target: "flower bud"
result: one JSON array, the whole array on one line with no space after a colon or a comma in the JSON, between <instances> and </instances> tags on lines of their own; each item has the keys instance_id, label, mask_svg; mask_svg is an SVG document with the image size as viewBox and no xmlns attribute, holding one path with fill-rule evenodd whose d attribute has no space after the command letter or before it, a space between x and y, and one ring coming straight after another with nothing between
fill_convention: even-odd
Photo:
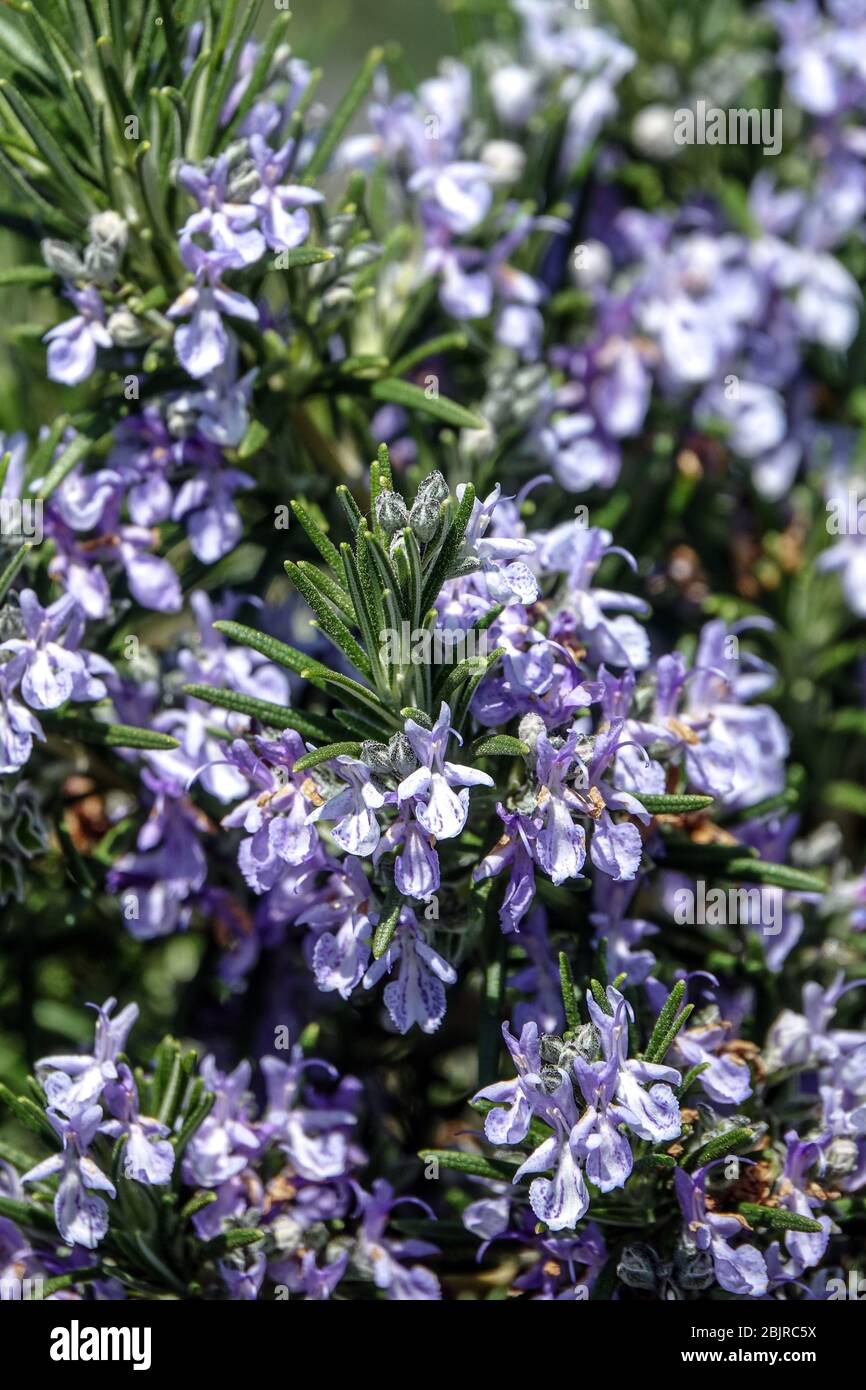
<instances>
[{"instance_id":1,"label":"flower bud","mask_svg":"<svg viewBox=\"0 0 866 1390\"><path fill-rule=\"evenodd\" d=\"M249 161L245 161L232 174L228 183L228 192L232 201L239 202L245 202L249 197L260 186L260 180L254 165Z\"/></svg>"},{"instance_id":2,"label":"flower bud","mask_svg":"<svg viewBox=\"0 0 866 1390\"><path fill-rule=\"evenodd\" d=\"M432 503L437 506L446 500L450 494L450 489L440 470L434 470L425 477L419 485L416 496L416 505L423 500L427 504Z\"/></svg>"},{"instance_id":3,"label":"flower bud","mask_svg":"<svg viewBox=\"0 0 866 1390\"><path fill-rule=\"evenodd\" d=\"M121 307L112 313L107 322L107 329L114 343L121 348L130 348L140 346L147 342L151 336L146 324L125 307Z\"/></svg>"},{"instance_id":4,"label":"flower bud","mask_svg":"<svg viewBox=\"0 0 866 1390\"><path fill-rule=\"evenodd\" d=\"M406 777L417 768L418 762L408 738L404 733L395 733L388 743L388 753L391 766L395 774L401 779Z\"/></svg>"},{"instance_id":5,"label":"flower bud","mask_svg":"<svg viewBox=\"0 0 866 1390\"><path fill-rule=\"evenodd\" d=\"M558 1063L561 1054L564 1046L563 1040L559 1035L543 1033L540 1039L540 1053L542 1061L546 1063Z\"/></svg>"},{"instance_id":6,"label":"flower bud","mask_svg":"<svg viewBox=\"0 0 866 1390\"><path fill-rule=\"evenodd\" d=\"M369 740L362 742L360 760L375 771L385 775L390 775L392 770L389 755L388 746L384 743Z\"/></svg>"},{"instance_id":7,"label":"flower bud","mask_svg":"<svg viewBox=\"0 0 866 1390\"><path fill-rule=\"evenodd\" d=\"M379 494L376 503L376 513L378 522L384 531L390 536L402 529L411 521L404 501L397 493L391 490L385 490Z\"/></svg>"},{"instance_id":8,"label":"flower bud","mask_svg":"<svg viewBox=\"0 0 866 1390\"><path fill-rule=\"evenodd\" d=\"M192 405L188 396L184 395L166 403L166 427L173 438L180 439L187 438L195 429L198 413Z\"/></svg>"},{"instance_id":9,"label":"flower bud","mask_svg":"<svg viewBox=\"0 0 866 1390\"><path fill-rule=\"evenodd\" d=\"M84 259L85 272L89 279L105 285L115 278L120 264L120 256L116 250L106 243L92 242L85 248Z\"/></svg>"},{"instance_id":10,"label":"flower bud","mask_svg":"<svg viewBox=\"0 0 866 1390\"><path fill-rule=\"evenodd\" d=\"M432 539L436 532L439 524L439 505L425 499L416 499L409 515L409 524L417 537L424 543Z\"/></svg>"},{"instance_id":11,"label":"flower bud","mask_svg":"<svg viewBox=\"0 0 866 1390\"><path fill-rule=\"evenodd\" d=\"M712 1258L709 1252L681 1247L676 1253L674 1262L676 1283L684 1292L705 1290L713 1284L715 1276Z\"/></svg>"},{"instance_id":12,"label":"flower bud","mask_svg":"<svg viewBox=\"0 0 866 1390\"><path fill-rule=\"evenodd\" d=\"M652 1291L656 1288L658 1258L653 1248L644 1243L635 1243L624 1246L617 1269L618 1278L630 1288Z\"/></svg>"},{"instance_id":13,"label":"flower bud","mask_svg":"<svg viewBox=\"0 0 866 1390\"><path fill-rule=\"evenodd\" d=\"M128 229L126 221L118 214L110 210L98 214L91 218L88 228L92 243L111 248L116 254L118 261L121 259L126 249L128 237Z\"/></svg>"},{"instance_id":14,"label":"flower bud","mask_svg":"<svg viewBox=\"0 0 866 1390\"><path fill-rule=\"evenodd\" d=\"M504 140L491 140L484 145L481 152L481 159L493 184L507 185L517 182L523 174L526 162L526 154L516 142Z\"/></svg>"},{"instance_id":15,"label":"flower bud","mask_svg":"<svg viewBox=\"0 0 866 1390\"><path fill-rule=\"evenodd\" d=\"M518 738L529 746L531 754L534 758L538 737L546 732L546 726L542 717L535 713L527 713L521 718L518 728Z\"/></svg>"},{"instance_id":16,"label":"flower bud","mask_svg":"<svg viewBox=\"0 0 866 1390\"><path fill-rule=\"evenodd\" d=\"M853 1138L838 1137L833 1139L825 1152L826 1173L834 1177L841 1177L850 1174L858 1164L858 1144Z\"/></svg>"},{"instance_id":17,"label":"flower bud","mask_svg":"<svg viewBox=\"0 0 866 1390\"><path fill-rule=\"evenodd\" d=\"M55 239L44 239L41 243L41 250L43 259L46 265L50 270L66 279L80 278L84 273L84 265L76 248L67 242Z\"/></svg>"}]
</instances>

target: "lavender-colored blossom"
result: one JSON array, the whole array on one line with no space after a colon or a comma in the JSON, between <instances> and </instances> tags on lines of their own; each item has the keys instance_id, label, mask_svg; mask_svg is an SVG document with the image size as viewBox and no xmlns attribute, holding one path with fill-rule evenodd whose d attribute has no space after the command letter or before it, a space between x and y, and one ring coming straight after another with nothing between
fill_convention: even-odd
<instances>
[{"instance_id":1,"label":"lavender-colored blossom","mask_svg":"<svg viewBox=\"0 0 866 1390\"><path fill-rule=\"evenodd\" d=\"M158 1120L140 1114L138 1090L131 1071L124 1062L118 1068L117 1079L107 1083L103 1091L105 1102L112 1118L101 1125L101 1131L116 1140L123 1136L127 1137L123 1152L123 1169L125 1177L152 1186L166 1185L171 1179L175 1158L174 1149L166 1137L170 1132L169 1127Z\"/></svg>"},{"instance_id":2,"label":"lavender-colored blossom","mask_svg":"<svg viewBox=\"0 0 866 1390\"><path fill-rule=\"evenodd\" d=\"M19 594L19 604L24 633L24 638L11 638L0 645L0 651L9 651L23 659L24 665L20 675L21 692L29 705L36 710L54 710L70 699L86 701L101 699L107 692L101 677L114 670L105 659L79 649L84 632L83 612L73 598L67 595L44 609L33 590L25 589Z\"/></svg>"},{"instance_id":3,"label":"lavender-colored blossom","mask_svg":"<svg viewBox=\"0 0 866 1390\"><path fill-rule=\"evenodd\" d=\"M364 988L369 989L399 964L398 978L387 984L383 993L384 1001L396 1030L405 1035L415 1023L427 1034L435 1032L443 1020L446 1007L445 986L456 982L457 974L453 967L427 943L423 930L410 909L403 908L394 938L381 958L373 962L364 977Z\"/></svg>"},{"instance_id":4,"label":"lavender-colored blossom","mask_svg":"<svg viewBox=\"0 0 866 1390\"><path fill-rule=\"evenodd\" d=\"M77 311L75 316L48 331L44 339L49 345L47 360L47 374L49 379L70 386L78 385L89 377L95 368L98 348L112 348L112 339L105 325L105 312L102 299L96 287L88 286L82 289L68 289L67 294Z\"/></svg>"},{"instance_id":5,"label":"lavender-colored blossom","mask_svg":"<svg viewBox=\"0 0 866 1390\"><path fill-rule=\"evenodd\" d=\"M40 1182L59 1174L60 1180L54 1200L55 1220L62 1239L69 1245L78 1245L90 1250L96 1249L108 1231L108 1207L100 1196L88 1196L88 1190L105 1193L113 1198L117 1195L114 1186L87 1153L101 1125L103 1113L98 1104L82 1107L68 1120L49 1107L47 1117L63 1143L62 1151L37 1164L22 1176L22 1182Z\"/></svg>"},{"instance_id":6,"label":"lavender-colored blossom","mask_svg":"<svg viewBox=\"0 0 866 1390\"><path fill-rule=\"evenodd\" d=\"M768 1278L764 1256L753 1246L744 1242L735 1247L730 1242L747 1227L744 1219L735 1215L722 1213L714 1208L707 1210L705 1187L710 1164L690 1174L678 1166L674 1175L675 1189L685 1223L684 1240L687 1249L710 1252L718 1284L727 1291L742 1297L760 1297L767 1292Z\"/></svg>"},{"instance_id":7,"label":"lavender-colored blossom","mask_svg":"<svg viewBox=\"0 0 866 1390\"><path fill-rule=\"evenodd\" d=\"M117 1081L118 1073L116 1063L118 1054L124 1050L128 1035L140 1012L136 1004L129 1004L112 1018L116 1000L110 997L102 1006L90 1005L97 1013L94 1047L92 1054L51 1055L38 1059L37 1068L43 1075L43 1083L49 1104L71 1117L83 1109L91 1107L100 1096L108 1083Z\"/></svg>"}]
</instances>

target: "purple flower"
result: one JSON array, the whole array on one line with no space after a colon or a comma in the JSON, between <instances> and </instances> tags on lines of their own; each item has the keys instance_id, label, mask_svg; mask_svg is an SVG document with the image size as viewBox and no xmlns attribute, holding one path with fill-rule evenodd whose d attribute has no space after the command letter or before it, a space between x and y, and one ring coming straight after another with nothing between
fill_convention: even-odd
<instances>
[{"instance_id":1,"label":"purple flower","mask_svg":"<svg viewBox=\"0 0 866 1390\"><path fill-rule=\"evenodd\" d=\"M191 230L188 222L185 236L181 237L181 255L185 265L195 274L195 283L182 292L166 312L169 318L191 318L190 323L178 328L175 335L175 346L178 358L189 374L197 379L207 376L224 363L231 350L229 334L222 321L222 314L252 322L258 322L259 312L250 300L222 284L221 277L224 271L245 264L241 252L231 248L219 248L207 251L192 240ZM256 238L264 245L259 233L251 232Z\"/></svg>"},{"instance_id":2,"label":"purple flower","mask_svg":"<svg viewBox=\"0 0 866 1390\"><path fill-rule=\"evenodd\" d=\"M78 650L84 630L84 619L81 607L68 595L44 609L33 590L25 589L19 594L19 606L25 635L23 639L11 638L0 645L0 651L10 651L24 659L24 667L20 675L21 691L28 704L36 710L54 710L68 700L96 700L105 697L106 688L100 676L114 671L105 659Z\"/></svg>"},{"instance_id":3,"label":"purple flower","mask_svg":"<svg viewBox=\"0 0 866 1390\"><path fill-rule=\"evenodd\" d=\"M439 1253L437 1247L420 1239L393 1239L384 1234L390 1212L402 1202L419 1206L432 1217L425 1204L414 1198L395 1199L390 1184L382 1179L376 1179L371 1193L359 1192L359 1203L362 1213L362 1222L359 1234L359 1251L363 1264L368 1267L376 1286L384 1291L388 1299L394 1301L435 1301L441 1297L438 1281L430 1271L418 1264L406 1268L405 1259Z\"/></svg>"},{"instance_id":4,"label":"purple flower","mask_svg":"<svg viewBox=\"0 0 866 1390\"><path fill-rule=\"evenodd\" d=\"M275 151L270 148L260 134L252 134L249 141L250 151L262 186L251 195L250 202L257 210L265 239L272 250L279 251L295 248L303 243L309 234L310 221L306 206L324 201L322 193L303 185L286 185L279 182L294 157L295 143L292 139L279 150Z\"/></svg>"},{"instance_id":5,"label":"purple flower","mask_svg":"<svg viewBox=\"0 0 866 1390\"><path fill-rule=\"evenodd\" d=\"M170 1132L168 1127L154 1118L140 1116L138 1091L132 1074L128 1066L122 1063L119 1067L117 1079L106 1084L104 1092L105 1101L113 1118L100 1126L101 1131L116 1140L125 1134L126 1142L123 1153L124 1176L147 1185L165 1185L171 1180L175 1156L173 1147L166 1137Z\"/></svg>"},{"instance_id":6,"label":"purple flower","mask_svg":"<svg viewBox=\"0 0 866 1390\"><path fill-rule=\"evenodd\" d=\"M657 1143L676 1139L681 1131L679 1104L671 1086L678 1086L681 1081L680 1073L671 1067L628 1058L628 1024L633 1018L632 1008L614 986L608 986L606 992L611 1013L605 1012L587 991L587 1004L592 1021L599 1033L604 1061L616 1063L616 1077L605 1072L605 1085L610 1084L625 1123L638 1137Z\"/></svg>"},{"instance_id":7,"label":"purple flower","mask_svg":"<svg viewBox=\"0 0 866 1390\"><path fill-rule=\"evenodd\" d=\"M200 210L189 218L180 233L182 251L185 244L193 244L193 237L209 237L215 252L230 258L223 263L238 267L252 265L264 255L265 243L261 233L252 226L257 219L257 212L249 203L237 203L231 200L228 189L230 169L227 155L221 155L207 167L200 168L188 164L181 167L177 181L199 202Z\"/></svg>"},{"instance_id":8,"label":"purple flower","mask_svg":"<svg viewBox=\"0 0 866 1390\"><path fill-rule=\"evenodd\" d=\"M222 819L223 826L242 828L247 836L241 844L237 861L247 882L258 894L272 888L288 864L296 866L311 858L318 846L318 838L310 823L309 805L301 787L305 777L291 773L294 764L305 750L297 733L289 730L276 740L255 739L252 747L243 740L234 740L230 750L230 761L240 770L252 789L252 794Z\"/></svg>"},{"instance_id":9,"label":"purple flower","mask_svg":"<svg viewBox=\"0 0 866 1390\"><path fill-rule=\"evenodd\" d=\"M54 1175L61 1175L54 1201L55 1220L62 1239L69 1245L80 1245L87 1249L95 1249L108 1232L108 1209L101 1197L88 1196L88 1190L107 1193L112 1199L117 1195L114 1186L86 1153L98 1131L104 1114L98 1104L82 1108L70 1119L63 1118L50 1108L46 1111L48 1119L63 1143L63 1151L39 1163L22 1176L22 1182L41 1182Z\"/></svg>"},{"instance_id":10,"label":"purple flower","mask_svg":"<svg viewBox=\"0 0 866 1390\"><path fill-rule=\"evenodd\" d=\"M394 1025L401 1034L406 1034L415 1023L427 1034L437 1031L445 1015L446 1003L444 985L456 983L457 974L453 967L426 942L423 932L411 910L403 907L395 936L384 955L370 966L364 978L364 988L369 989L399 964L399 977L384 987L383 998Z\"/></svg>"},{"instance_id":11,"label":"purple flower","mask_svg":"<svg viewBox=\"0 0 866 1390\"><path fill-rule=\"evenodd\" d=\"M26 764L31 756L34 738L44 741L45 735L39 722L29 709L17 698L16 689L27 666L27 657L24 652L4 664L0 664L0 775L13 774Z\"/></svg>"},{"instance_id":12,"label":"purple flower","mask_svg":"<svg viewBox=\"0 0 866 1390\"><path fill-rule=\"evenodd\" d=\"M302 1177L315 1182L340 1178L348 1174L350 1158L349 1134L356 1121L356 1116L342 1101L341 1089L336 1092L333 1105L311 1106L302 1104L302 1083L305 1072L312 1067L320 1068L333 1078L338 1075L333 1068L318 1060L303 1061L300 1049L296 1049L289 1064L274 1056L262 1058L261 1064L267 1087L267 1106L262 1123L269 1137L288 1157L292 1166Z\"/></svg>"},{"instance_id":13,"label":"purple flower","mask_svg":"<svg viewBox=\"0 0 866 1390\"><path fill-rule=\"evenodd\" d=\"M118 1077L116 1062L118 1054L124 1050L129 1032L140 1014L137 1004L128 1004L115 1018L111 1017L117 1001L110 997L102 1006L90 1005L97 1013L94 1047L92 1054L52 1055L39 1059L36 1065L40 1072L49 1072L42 1080L49 1104L70 1117L94 1104L109 1082L115 1082Z\"/></svg>"},{"instance_id":14,"label":"purple flower","mask_svg":"<svg viewBox=\"0 0 866 1390\"><path fill-rule=\"evenodd\" d=\"M498 484L483 502L476 498L464 538L463 555L480 563L480 571L490 598L496 603L533 603L539 594L537 580L525 560L519 557L535 555L536 545L531 539L498 534L486 534L494 521L494 514L500 502L500 488ZM457 487L457 497L462 498L464 484Z\"/></svg>"},{"instance_id":15,"label":"purple flower","mask_svg":"<svg viewBox=\"0 0 866 1390\"><path fill-rule=\"evenodd\" d=\"M340 778L348 784L344 790L338 792L308 814L307 821L311 824L322 819L335 822L331 833L335 841L348 855L370 856L378 848L381 832L375 813L385 804L385 795L372 781L372 770L364 763L352 757L341 755L334 760L335 770Z\"/></svg>"},{"instance_id":16,"label":"purple flower","mask_svg":"<svg viewBox=\"0 0 866 1390\"><path fill-rule=\"evenodd\" d=\"M45 335L44 341L48 342L47 373L49 379L67 385L76 385L87 379L95 369L97 348L111 348L113 344L105 324L104 304L98 292L92 285L80 290L68 289L67 294L78 312L74 317L56 326Z\"/></svg>"},{"instance_id":17,"label":"purple flower","mask_svg":"<svg viewBox=\"0 0 866 1390\"><path fill-rule=\"evenodd\" d=\"M505 827L504 834L493 848L473 870L473 882L480 882L496 876L509 867L510 875L500 910L500 921L504 932L518 931L521 922L532 905L535 895L535 865L537 861L536 845L538 828L533 817L519 812L509 813L501 803L497 803L497 812Z\"/></svg>"},{"instance_id":18,"label":"purple flower","mask_svg":"<svg viewBox=\"0 0 866 1390\"><path fill-rule=\"evenodd\" d=\"M761 1297L766 1293L768 1284L767 1270L763 1255L751 1245L744 1243L735 1248L730 1243L733 1238L743 1233L747 1226L743 1218L707 1209L705 1187L709 1164L690 1174L678 1166L674 1174L675 1189L685 1223L684 1242L686 1249L710 1252L716 1277L721 1288L741 1297Z\"/></svg>"},{"instance_id":19,"label":"purple flower","mask_svg":"<svg viewBox=\"0 0 866 1390\"><path fill-rule=\"evenodd\" d=\"M200 1074L208 1090L216 1096L214 1107L192 1138L185 1152L183 1163L184 1182L209 1188L220 1188L243 1171L260 1150L262 1141L251 1125L248 1114L251 1071L249 1062L241 1062L230 1075L220 1072L210 1055L201 1063Z\"/></svg>"},{"instance_id":20,"label":"purple flower","mask_svg":"<svg viewBox=\"0 0 866 1390\"><path fill-rule=\"evenodd\" d=\"M471 767L447 761L445 756L450 735L454 732L450 727L451 713L449 706L442 702L438 718L429 731L409 717L405 724L405 734L420 765L399 783L396 800L399 806L411 803L412 813L423 829L436 840L452 838L462 833L468 814L469 786L494 786L493 780L489 775ZM455 793L454 786L462 789Z\"/></svg>"},{"instance_id":21,"label":"purple flower","mask_svg":"<svg viewBox=\"0 0 866 1390\"><path fill-rule=\"evenodd\" d=\"M787 1231L783 1240L791 1258L783 1274L786 1279L798 1279L805 1270L818 1264L825 1254L830 1235L836 1227L828 1215L816 1216L815 1208L819 1206L821 1199L809 1191L808 1171L817 1163L824 1165L824 1144L812 1141L802 1142L795 1130L785 1133L786 1151L784 1169L776 1191L782 1208L801 1217L819 1221L822 1228L820 1232Z\"/></svg>"}]
</instances>

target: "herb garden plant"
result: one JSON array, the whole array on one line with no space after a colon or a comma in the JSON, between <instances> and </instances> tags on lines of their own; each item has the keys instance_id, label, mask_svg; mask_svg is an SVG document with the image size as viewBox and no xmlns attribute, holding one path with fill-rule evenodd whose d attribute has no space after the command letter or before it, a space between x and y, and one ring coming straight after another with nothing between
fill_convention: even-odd
<instances>
[{"instance_id":1,"label":"herb garden plant","mask_svg":"<svg viewBox=\"0 0 866 1390\"><path fill-rule=\"evenodd\" d=\"M453 0L455 54L419 81L386 33L338 100L327 99L281 5L146 0L13 0L0 15L0 281L5 299L0 400L0 1292L59 1300L825 1300L866 1274L866 882L864 874L864 385L866 7L857 0L722 1L695 13L668 0L576 6L564 0ZM782 113L782 146L676 143L675 114L699 101Z\"/></svg>"}]
</instances>

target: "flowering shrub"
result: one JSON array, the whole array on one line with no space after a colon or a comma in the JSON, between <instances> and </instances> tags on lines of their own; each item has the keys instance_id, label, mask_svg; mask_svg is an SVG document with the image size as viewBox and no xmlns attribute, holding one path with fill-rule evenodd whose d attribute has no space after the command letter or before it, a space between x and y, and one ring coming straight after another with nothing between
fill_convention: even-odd
<instances>
[{"instance_id":1,"label":"flowering shrub","mask_svg":"<svg viewBox=\"0 0 866 1390\"><path fill-rule=\"evenodd\" d=\"M73 7L44 0L4 11L0 128L4 285L22 395L6 370L0 488L0 1289L28 1277L52 1299L823 1299L863 1266L866 1177L865 880L859 841L865 801L863 432L866 8L857 0L776 0L717 23L668 3L584 10L563 0L466 1L464 51L413 86L393 45L374 50L330 110L279 6L153 2Z\"/></svg>"}]
</instances>

